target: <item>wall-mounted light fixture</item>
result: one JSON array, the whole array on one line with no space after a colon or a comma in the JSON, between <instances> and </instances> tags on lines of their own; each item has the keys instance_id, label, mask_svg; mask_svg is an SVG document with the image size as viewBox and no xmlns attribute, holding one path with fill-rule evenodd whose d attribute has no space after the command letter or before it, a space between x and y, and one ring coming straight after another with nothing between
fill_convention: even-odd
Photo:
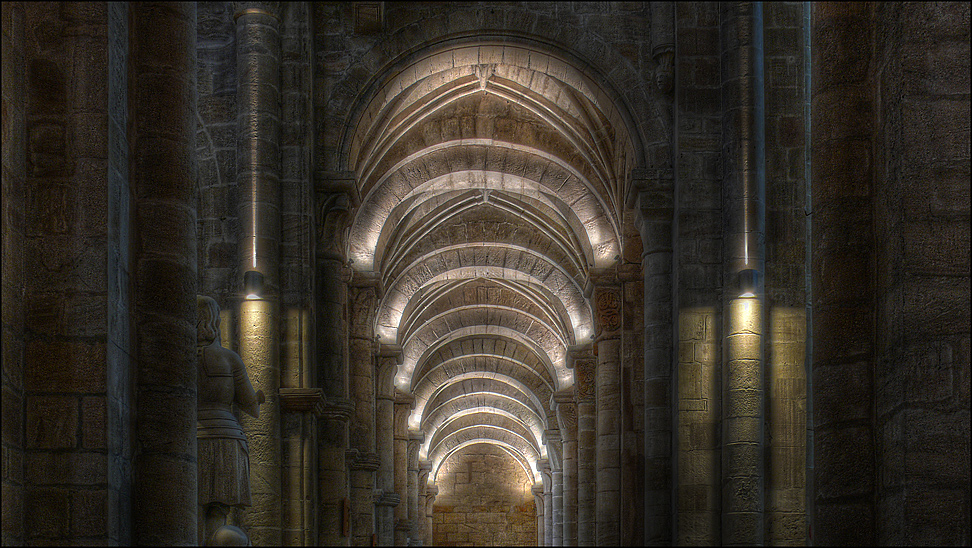
<instances>
[{"instance_id":1,"label":"wall-mounted light fixture","mask_svg":"<svg viewBox=\"0 0 972 548\"><path fill-rule=\"evenodd\" d=\"M739 272L738 277L739 287L741 292L740 297L746 298L751 297L755 297L757 290L759 278L759 272L754 269L745 269Z\"/></svg>"},{"instance_id":2,"label":"wall-mounted light fixture","mask_svg":"<svg viewBox=\"0 0 972 548\"><path fill-rule=\"evenodd\" d=\"M244 275L244 293L247 299L260 299L262 294L264 278L263 274L257 271L247 271Z\"/></svg>"}]
</instances>

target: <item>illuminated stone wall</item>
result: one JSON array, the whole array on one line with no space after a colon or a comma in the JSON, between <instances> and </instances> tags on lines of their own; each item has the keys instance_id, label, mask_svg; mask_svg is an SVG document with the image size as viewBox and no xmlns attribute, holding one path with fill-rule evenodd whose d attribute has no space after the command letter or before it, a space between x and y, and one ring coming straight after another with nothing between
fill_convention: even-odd
<instances>
[{"instance_id":1,"label":"illuminated stone wall","mask_svg":"<svg viewBox=\"0 0 972 548\"><path fill-rule=\"evenodd\" d=\"M433 541L436 546L472 546L535 545L537 540L536 511L531 487L533 483L520 464L499 447L482 444L473 444L457 451L442 463L435 483L440 488L433 507Z\"/></svg>"}]
</instances>

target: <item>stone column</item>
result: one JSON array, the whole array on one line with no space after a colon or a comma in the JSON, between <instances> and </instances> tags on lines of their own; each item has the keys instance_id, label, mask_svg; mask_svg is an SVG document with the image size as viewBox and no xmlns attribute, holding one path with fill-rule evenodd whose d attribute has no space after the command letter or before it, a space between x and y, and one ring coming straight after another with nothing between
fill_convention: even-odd
<instances>
[{"instance_id":1,"label":"stone column","mask_svg":"<svg viewBox=\"0 0 972 548\"><path fill-rule=\"evenodd\" d=\"M552 515L551 519L552 529L552 546L563 546L563 473L561 452L562 448L562 442L559 430L545 430L543 435L547 448L549 460L551 467L551 499Z\"/></svg>"},{"instance_id":2,"label":"stone column","mask_svg":"<svg viewBox=\"0 0 972 548\"><path fill-rule=\"evenodd\" d=\"M427 516L428 480L432 465L431 461L425 460L419 460L418 490L417 513L417 525L419 532L419 539L425 545L432 545L431 533L427 529Z\"/></svg>"},{"instance_id":3,"label":"stone column","mask_svg":"<svg viewBox=\"0 0 972 548\"><path fill-rule=\"evenodd\" d=\"M344 507L349 495L346 452L349 447L349 421L354 412L354 403L349 398L349 384L348 291L351 272L345 263L343 237L349 217L353 194L334 190L352 186L355 180L345 177L319 177L315 182L315 203L317 244L315 248L317 265L315 275L316 350L319 380L327 401L319 426L318 440L319 484L318 501L319 545L348 545L349 537L343 535Z\"/></svg>"},{"instance_id":4,"label":"stone column","mask_svg":"<svg viewBox=\"0 0 972 548\"><path fill-rule=\"evenodd\" d=\"M419 496L418 482L419 468L419 462L418 453L421 445L424 440L424 432L409 429L407 460L408 464L407 487L408 514L409 536L408 546L420 546L422 542L419 530L418 500Z\"/></svg>"},{"instance_id":5,"label":"stone column","mask_svg":"<svg viewBox=\"0 0 972 548\"><path fill-rule=\"evenodd\" d=\"M426 514L425 533L426 544L429 546L434 546L433 528L434 506L434 501L438 493L438 487L434 485L429 485L426 489L426 497L425 510Z\"/></svg>"},{"instance_id":6,"label":"stone column","mask_svg":"<svg viewBox=\"0 0 972 548\"><path fill-rule=\"evenodd\" d=\"M728 151L726 160L723 199L725 281L723 295L724 345L723 388L723 470L722 543L728 545L760 545L764 538L764 450L762 289L764 246L763 216L765 187L764 148L762 3L721 4L721 30L723 49L723 97L739 98L723 112L723 149Z\"/></svg>"},{"instance_id":7,"label":"stone column","mask_svg":"<svg viewBox=\"0 0 972 548\"><path fill-rule=\"evenodd\" d=\"M545 522L544 505L543 493L544 491L542 483L536 483L532 486L531 491L534 497L537 521L537 546L545 546L544 527Z\"/></svg>"},{"instance_id":8,"label":"stone column","mask_svg":"<svg viewBox=\"0 0 972 548\"><path fill-rule=\"evenodd\" d=\"M378 293L377 278L363 273L355 272L349 289L350 307L349 357L350 375L350 394L355 403L355 412L351 419L349 436L351 449L356 450L354 463L350 464L351 476L352 545L369 545L374 531L374 502L375 474L380 460L376 453L375 424L375 356L378 349L374 340L373 321L377 306Z\"/></svg>"},{"instance_id":9,"label":"stone column","mask_svg":"<svg viewBox=\"0 0 972 548\"><path fill-rule=\"evenodd\" d=\"M572 349L569 359L573 366L576 388L577 422L577 537L578 546L591 546L595 545L596 461L595 361L589 345L581 348Z\"/></svg>"},{"instance_id":10,"label":"stone column","mask_svg":"<svg viewBox=\"0 0 972 548\"><path fill-rule=\"evenodd\" d=\"M401 347L382 344L376 386L376 448L381 464L378 471L377 484L383 493L381 507L377 520L378 530L378 540L381 545L388 546L394 543L395 508L401 501L399 494L395 492L394 431L394 413L395 395L394 376L401 357Z\"/></svg>"},{"instance_id":11,"label":"stone column","mask_svg":"<svg viewBox=\"0 0 972 548\"><path fill-rule=\"evenodd\" d=\"M377 434L374 444L382 465L378 468L378 488L382 490L383 503L378 516L378 542L383 546L391 546L395 541L395 508L402 499L395 491L395 393L394 377L401 354L401 347L391 348L383 344L378 369L378 381L375 390L377 397L375 404L375 426Z\"/></svg>"},{"instance_id":12,"label":"stone column","mask_svg":"<svg viewBox=\"0 0 972 548\"><path fill-rule=\"evenodd\" d=\"M329 398L322 414L320 423L319 468L320 504L319 515L319 535L318 545L347 546L350 538L343 533L344 504L349 495L346 455L348 440L348 424L354 412L354 404L348 399Z\"/></svg>"},{"instance_id":13,"label":"stone column","mask_svg":"<svg viewBox=\"0 0 972 548\"><path fill-rule=\"evenodd\" d=\"M553 394L551 398L558 420L563 439L562 446L563 492L563 546L577 546L577 415L575 399L575 391L572 387Z\"/></svg>"},{"instance_id":14,"label":"stone column","mask_svg":"<svg viewBox=\"0 0 972 548\"><path fill-rule=\"evenodd\" d=\"M538 469L541 473L541 477L543 482L543 514L544 516L543 525L544 546L553 546L553 519L552 496L553 487L552 472L548 459L540 459L537 463Z\"/></svg>"},{"instance_id":15,"label":"stone column","mask_svg":"<svg viewBox=\"0 0 972 548\"><path fill-rule=\"evenodd\" d=\"M671 403L672 381L673 316L672 311L672 247L673 181L671 177L651 177L647 175L631 183L644 190L639 193L636 206L642 242L642 271L644 279L644 407L645 503L644 525L645 545L670 545L672 541L672 407Z\"/></svg>"},{"instance_id":16,"label":"stone column","mask_svg":"<svg viewBox=\"0 0 972 548\"><path fill-rule=\"evenodd\" d=\"M132 500L132 544L188 545L197 543L197 479L195 434L196 410L195 296L197 280L194 142L196 130L195 80L196 7L194 3L134 3L129 6L130 49L129 54L129 133L133 222L133 256L134 346L136 353L134 486Z\"/></svg>"},{"instance_id":17,"label":"stone column","mask_svg":"<svg viewBox=\"0 0 972 548\"><path fill-rule=\"evenodd\" d=\"M620 541L620 378L620 359L621 295L616 278L609 273L604 273L595 278L593 293L598 333L594 348L597 358L596 381L597 431L596 452L597 480L596 511L596 544L601 545L618 545Z\"/></svg>"},{"instance_id":18,"label":"stone column","mask_svg":"<svg viewBox=\"0 0 972 548\"><path fill-rule=\"evenodd\" d=\"M262 283L245 287L245 300L240 304L239 351L255 389L263 391L267 399L258 418L243 416L241 420L249 442L252 506L244 512L244 520L253 544L281 545L281 466L279 328L280 157L279 151L280 117L280 44L278 3L241 2L234 4L237 56L237 180L240 198L239 274L246 280L262 279Z\"/></svg>"},{"instance_id":19,"label":"stone column","mask_svg":"<svg viewBox=\"0 0 972 548\"><path fill-rule=\"evenodd\" d=\"M396 391L394 406L394 422L393 426L394 444L394 490L400 497L401 502L395 509L394 542L395 546L405 546L409 535L407 477L408 479L408 419L414 404L414 398L410 395L400 391Z\"/></svg>"}]
</instances>

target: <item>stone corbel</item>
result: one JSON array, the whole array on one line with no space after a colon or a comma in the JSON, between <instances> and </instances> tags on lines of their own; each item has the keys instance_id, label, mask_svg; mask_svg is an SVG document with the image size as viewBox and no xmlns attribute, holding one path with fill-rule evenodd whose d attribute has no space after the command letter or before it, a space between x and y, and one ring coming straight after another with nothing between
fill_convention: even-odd
<instances>
[{"instance_id":1,"label":"stone corbel","mask_svg":"<svg viewBox=\"0 0 972 548\"><path fill-rule=\"evenodd\" d=\"M357 449L351 448L346 451L346 460L349 470L356 471L362 470L365 471L376 471L380 466L380 458L376 453L370 452L361 452Z\"/></svg>"},{"instance_id":2,"label":"stone corbel","mask_svg":"<svg viewBox=\"0 0 972 548\"><path fill-rule=\"evenodd\" d=\"M347 237L349 232L351 213L361 204L354 172L316 172L314 178L316 203L317 253L319 258L339 260L345 262Z\"/></svg>"},{"instance_id":3,"label":"stone corbel","mask_svg":"<svg viewBox=\"0 0 972 548\"><path fill-rule=\"evenodd\" d=\"M401 501L401 497L398 493L392 492L385 492L381 489L374 489L374 502L376 506L390 507L394 507L399 505Z\"/></svg>"},{"instance_id":4,"label":"stone corbel","mask_svg":"<svg viewBox=\"0 0 972 548\"><path fill-rule=\"evenodd\" d=\"M675 12L674 2L649 2L651 29L652 57L656 64L654 83L660 93L664 96L668 97L674 86L674 64L675 42L674 28Z\"/></svg>"},{"instance_id":5,"label":"stone corbel","mask_svg":"<svg viewBox=\"0 0 972 548\"><path fill-rule=\"evenodd\" d=\"M350 420L350 418L354 413L355 406L353 401L345 398L326 400L323 405L320 416L325 419L336 420L346 423Z\"/></svg>"},{"instance_id":6,"label":"stone corbel","mask_svg":"<svg viewBox=\"0 0 972 548\"><path fill-rule=\"evenodd\" d=\"M558 391L552 394L550 402L553 409L556 414L561 431L568 433L568 437L575 436L577 427L576 392L575 387L572 387Z\"/></svg>"},{"instance_id":7,"label":"stone corbel","mask_svg":"<svg viewBox=\"0 0 972 548\"><path fill-rule=\"evenodd\" d=\"M427 478L431 471L432 467L432 462L429 460L419 460L419 464L420 482L421 484L421 478L423 475Z\"/></svg>"},{"instance_id":8,"label":"stone corbel","mask_svg":"<svg viewBox=\"0 0 972 548\"><path fill-rule=\"evenodd\" d=\"M282 411L301 413L311 412L320 417L324 412L326 405L326 399L321 388L281 388L279 392Z\"/></svg>"},{"instance_id":9,"label":"stone corbel","mask_svg":"<svg viewBox=\"0 0 972 548\"><path fill-rule=\"evenodd\" d=\"M397 389L394 382L395 375L398 369L397 366L403 364L403 353L401 345L381 343L379 349L379 357L376 374L378 379L377 384L378 389L376 395L377 398L395 401Z\"/></svg>"}]
</instances>

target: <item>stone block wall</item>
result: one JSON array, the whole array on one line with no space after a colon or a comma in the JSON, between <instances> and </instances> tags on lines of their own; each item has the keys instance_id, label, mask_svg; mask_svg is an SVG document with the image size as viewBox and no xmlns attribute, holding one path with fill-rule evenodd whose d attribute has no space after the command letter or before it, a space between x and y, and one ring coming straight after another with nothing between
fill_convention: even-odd
<instances>
[{"instance_id":1,"label":"stone block wall","mask_svg":"<svg viewBox=\"0 0 972 548\"><path fill-rule=\"evenodd\" d=\"M766 474L765 479L765 539L768 544L803 544L807 537L806 502L807 426L806 323L807 209L805 115L805 32L804 4L797 2L766 2L764 6L764 63L766 180L765 355Z\"/></svg>"},{"instance_id":2,"label":"stone block wall","mask_svg":"<svg viewBox=\"0 0 972 548\"><path fill-rule=\"evenodd\" d=\"M876 3L874 15L875 56L872 72L874 155L873 215L875 230L882 236L875 241L875 269L871 280L875 298L874 435L877 467L875 471L877 544L966 544L970 543L969 492L970 469L969 356L970 213L969 184L970 71L969 36L970 6L966 3L935 2L914 4Z\"/></svg>"},{"instance_id":3,"label":"stone block wall","mask_svg":"<svg viewBox=\"0 0 972 548\"><path fill-rule=\"evenodd\" d=\"M531 489L533 482L521 465L500 447L484 444L472 444L453 453L442 464L435 483L439 490L433 509L433 544L437 546L520 546L537 545L537 524L535 503Z\"/></svg>"},{"instance_id":4,"label":"stone block wall","mask_svg":"<svg viewBox=\"0 0 972 548\"><path fill-rule=\"evenodd\" d=\"M829 3L814 5L813 20L813 301L813 402L815 478L814 541L886 544L969 544L969 169L969 5L958 3Z\"/></svg>"},{"instance_id":5,"label":"stone block wall","mask_svg":"<svg viewBox=\"0 0 972 548\"><path fill-rule=\"evenodd\" d=\"M109 430L109 408L117 410L127 404L108 397L127 388L108 384L119 379L112 373L130 368L126 299L117 291L126 273L123 263L108 277L109 249L117 262L128 237L109 227L109 217L126 198L124 175L116 169L126 159L124 141L109 148L109 123L124 125L125 104L109 105L109 65L108 12L106 4L32 4L25 4L26 127L27 185L25 204L25 256L24 313L25 343L24 383L26 412L24 528L27 542L48 542L66 538L126 542L117 513L108 511L112 500L117 501L126 480L109 469L125 465L126 427ZM109 314L122 308L121 321L108 321ZM126 82L122 70L113 85ZM116 453L109 459L109 444ZM108 178L112 167L117 176Z\"/></svg>"},{"instance_id":6,"label":"stone block wall","mask_svg":"<svg viewBox=\"0 0 972 548\"><path fill-rule=\"evenodd\" d=\"M224 308L240 287L242 273L238 272L239 199L236 182L237 172L237 67L235 27L233 23L233 4L226 2L205 2L198 5L197 50L197 107L198 111L196 145L199 180L197 231L199 238L197 249L200 293L212 297ZM225 314L223 328L229 328L232 323L230 314ZM229 336L224 344L237 344Z\"/></svg>"},{"instance_id":7,"label":"stone block wall","mask_svg":"<svg viewBox=\"0 0 972 548\"><path fill-rule=\"evenodd\" d=\"M722 220L721 120L720 17L719 2L705 2L693 5L676 3L677 70L675 127L676 152L673 278L675 293L673 320L678 322L675 334L674 415L674 505L676 514L673 541L680 544L719 544L721 537L721 432L722 327L721 300L723 247Z\"/></svg>"}]
</instances>

